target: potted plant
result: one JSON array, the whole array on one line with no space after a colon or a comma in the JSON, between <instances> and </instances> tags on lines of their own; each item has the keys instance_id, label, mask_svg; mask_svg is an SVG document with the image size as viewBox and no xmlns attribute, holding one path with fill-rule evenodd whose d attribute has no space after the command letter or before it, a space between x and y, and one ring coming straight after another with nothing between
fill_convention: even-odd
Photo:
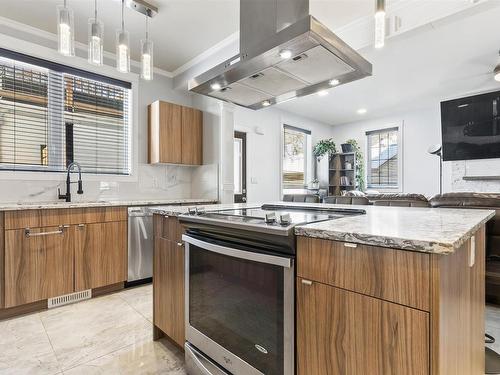
<instances>
[{"instance_id":1,"label":"potted plant","mask_svg":"<svg viewBox=\"0 0 500 375\"><path fill-rule=\"evenodd\" d=\"M355 176L357 189L363 191L365 187L364 175L364 166L363 155L357 141L353 139L350 139L345 142L352 147L352 151L355 155L355 163L356 171Z\"/></svg>"},{"instance_id":2,"label":"potted plant","mask_svg":"<svg viewBox=\"0 0 500 375\"><path fill-rule=\"evenodd\" d=\"M348 143L343 143L345 144L341 144L341 148L343 153L350 153L354 152L354 148L352 144Z\"/></svg>"},{"instance_id":3,"label":"potted plant","mask_svg":"<svg viewBox=\"0 0 500 375\"><path fill-rule=\"evenodd\" d=\"M321 140L314 146L313 151L314 156L317 158L317 161L320 161L323 156L327 154L332 155L336 153L336 146L334 141L330 138L331 139L327 139Z\"/></svg>"}]
</instances>

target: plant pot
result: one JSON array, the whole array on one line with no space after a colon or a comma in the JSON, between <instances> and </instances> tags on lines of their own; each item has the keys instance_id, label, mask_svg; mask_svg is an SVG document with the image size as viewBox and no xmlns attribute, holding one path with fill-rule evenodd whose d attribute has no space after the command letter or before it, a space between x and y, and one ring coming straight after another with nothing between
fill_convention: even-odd
<instances>
[{"instance_id":1,"label":"plant pot","mask_svg":"<svg viewBox=\"0 0 500 375\"><path fill-rule=\"evenodd\" d=\"M342 152L345 153L350 153L354 152L354 148L352 144L345 143L347 144L341 144Z\"/></svg>"}]
</instances>

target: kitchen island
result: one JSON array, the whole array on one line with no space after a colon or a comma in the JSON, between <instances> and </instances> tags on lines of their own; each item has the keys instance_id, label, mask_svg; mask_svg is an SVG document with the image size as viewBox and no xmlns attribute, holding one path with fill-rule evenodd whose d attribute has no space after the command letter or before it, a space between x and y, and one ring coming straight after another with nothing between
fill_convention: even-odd
<instances>
[{"instance_id":1,"label":"kitchen island","mask_svg":"<svg viewBox=\"0 0 500 375\"><path fill-rule=\"evenodd\" d=\"M302 204L305 206L365 209L366 214L294 227L297 242L296 257L296 350L297 374L484 374L484 279L485 223L494 215L492 210L471 210ZM161 219L176 220L176 216L187 211L187 207L157 207L152 210L156 213L157 231L162 230ZM176 310L173 298L165 304L163 293L155 293L155 312L167 304L169 310ZM206 206L206 211L260 206L257 204ZM177 311L177 323L170 319L169 324L178 325L177 334L184 325L184 305L181 311ZM179 277L183 276L182 254L178 253ZM165 332L158 324L155 316L156 338ZM160 278L164 270L158 263L154 268ZM178 335L175 340L181 346L184 338ZM184 297L179 292L176 296L179 305ZM184 289L183 284L177 283L176 288Z\"/></svg>"}]
</instances>

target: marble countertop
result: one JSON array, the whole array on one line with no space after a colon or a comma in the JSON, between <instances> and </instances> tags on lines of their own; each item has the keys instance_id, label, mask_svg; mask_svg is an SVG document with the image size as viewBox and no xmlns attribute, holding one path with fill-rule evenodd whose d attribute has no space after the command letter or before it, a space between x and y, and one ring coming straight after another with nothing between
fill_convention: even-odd
<instances>
[{"instance_id":1,"label":"marble countertop","mask_svg":"<svg viewBox=\"0 0 500 375\"><path fill-rule=\"evenodd\" d=\"M446 254L452 253L471 237L481 226L494 216L494 210L473 209L421 208L344 205L274 202L276 204L300 206L352 208L365 210L366 214L304 225L295 226L296 235L334 240L431 253ZM161 207L150 208L153 213L168 215L178 215L187 212L189 206L175 206ZM206 211L236 208L258 207L262 204L225 204L202 206Z\"/></svg>"},{"instance_id":2,"label":"marble countertop","mask_svg":"<svg viewBox=\"0 0 500 375\"><path fill-rule=\"evenodd\" d=\"M51 209L96 207L131 206L144 206L167 205L176 205L185 204L189 205L196 204L206 204L215 203L218 201L211 199L186 199L181 198L179 199L160 199L138 200L101 200L84 202L86 201L66 202L62 201L42 202L28 202L0 203L0 211L28 210L37 209Z\"/></svg>"}]
</instances>

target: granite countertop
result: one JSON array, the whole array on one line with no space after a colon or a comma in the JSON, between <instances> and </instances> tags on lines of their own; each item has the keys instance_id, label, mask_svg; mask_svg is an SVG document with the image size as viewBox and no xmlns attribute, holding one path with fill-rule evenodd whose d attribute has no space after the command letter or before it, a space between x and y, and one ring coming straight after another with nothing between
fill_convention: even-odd
<instances>
[{"instance_id":1,"label":"granite countertop","mask_svg":"<svg viewBox=\"0 0 500 375\"><path fill-rule=\"evenodd\" d=\"M365 210L367 214L348 217L305 225L299 225L295 227L296 235L349 242L431 253L444 254L452 253L471 237L481 226L494 216L494 210L472 209L394 207L345 205L273 202L274 204L315 207L352 208ZM153 213L173 216L187 212L189 206L177 206L161 207L150 208ZM262 204L224 204L205 206L199 206L208 211L235 208L258 207Z\"/></svg>"},{"instance_id":2,"label":"granite countertop","mask_svg":"<svg viewBox=\"0 0 500 375\"><path fill-rule=\"evenodd\" d=\"M84 202L66 202L62 201L44 202L24 203L20 202L8 203L0 203L0 211L30 210L35 209L51 209L74 208L97 207L135 206L173 205L186 204L206 204L215 203L218 201L211 199L161 199L139 200L103 200Z\"/></svg>"}]
</instances>

